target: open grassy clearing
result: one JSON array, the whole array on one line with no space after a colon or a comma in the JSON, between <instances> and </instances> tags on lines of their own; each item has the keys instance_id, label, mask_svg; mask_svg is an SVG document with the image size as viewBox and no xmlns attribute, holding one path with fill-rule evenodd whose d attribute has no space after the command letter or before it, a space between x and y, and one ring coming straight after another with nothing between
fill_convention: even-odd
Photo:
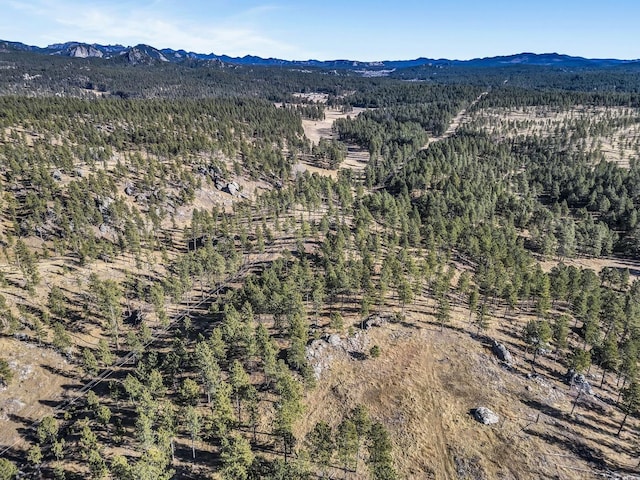
<instances>
[{"instance_id":1,"label":"open grassy clearing","mask_svg":"<svg viewBox=\"0 0 640 480\"><path fill-rule=\"evenodd\" d=\"M514 109L498 108L484 108L474 110L462 123L467 127L487 132L501 139L507 138L511 139L524 138L528 136L551 137L561 138L565 136L579 140L581 149L600 153L605 160L615 162L622 166L628 166L632 158L640 159L640 113L638 109L622 107L602 107L580 106L567 109L540 106Z\"/></svg>"},{"instance_id":2,"label":"open grassy clearing","mask_svg":"<svg viewBox=\"0 0 640 480\"><path fill-rule=\"evenodd\" d=\"M301 436L309 431L317 421L325 421L335 426L343 412L360 404L366 405L374 418L384 423L391 433L394 443L394 455L403 479L496 478L551 478L574 479L601 478L602 472L627 472L623 478L635 478L638 450L635 434L640 426L636 419L620 437L615 436L623 414L615 407L617 394L614 378L609 378L602 389L594 386L595 396L582 396L574 413L570 415L578 390L562 381L566 368L563 355L538 356L535 366L530 363L532 356L520 338L526 321L536 317L523 309L503 317L502 309L495 309L488 330L478 337L475 327L470 327L468 309L455 307L451 326L441 330L433 314L433 306L428 296L419 298L407 310L403 322L393 322L366 332L369 345L378 345L382 352L379 358L357 359L340 352L335 353L331 367L322 375L317 388L309 392L307 399L308 415L299 427ZM485 427L474 420L469 411L480 406L487 406L500 416L500 423ZM493 355L489 338L505 344L514 356L513 367L506 367ZM601 375L594 369L589 381L597 385Z\"/></svg>"},{"instance_id":3,"label":"open grassy clearing","mask_svg":"<svg viewBox=\"0 0 640 480\"><path fill-rule=\"evenodd\" d=\"M306 137L310 140L313 145L317 145L321 138L326 139L335 139L337 136L333 129L333 125L336 119L342 118L355 117L367 109L361 108L354 108L349 112L345 112L340 109L334 108L325 108L325 120L318 120L302 119L302 124ZM301 159L294 167L294 172L302 172L317 173L321 175L329 176L336 179L339 169L346 169L349 169L355 172L362 172L369 161L371 155L366 150L356 145L350 144L347 147L347 156L338 169L329 169L321 168L312 164L304 159Z\"/></svg>"}]
</instances>

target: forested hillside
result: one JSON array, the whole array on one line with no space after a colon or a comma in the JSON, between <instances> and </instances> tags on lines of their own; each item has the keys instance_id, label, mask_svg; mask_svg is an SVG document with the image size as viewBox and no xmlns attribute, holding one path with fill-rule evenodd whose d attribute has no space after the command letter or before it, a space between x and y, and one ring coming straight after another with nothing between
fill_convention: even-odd
<instances>
[{"instance_id":1,"label":"forested hillside","mask_svg":"<svg viewBox=\"0 0 640 480\"><path fill-rule=\"evenodd\" d=\"M75 59L9 51L0 57L0 478L228 479L561 478L632 478L638 463L640 271L636 260L640 249L640 97L629 69L592 70L575 79L552 68L529 66L512 70L448 68L443 75L409 82L394 78L362 78L350 72L235 66L222 63L125 65L100 59ZM497 424L485 425L476 420L481 406L495 411ZM518 81L503 82L505 71Z\"/></svg>"}]
</instances>

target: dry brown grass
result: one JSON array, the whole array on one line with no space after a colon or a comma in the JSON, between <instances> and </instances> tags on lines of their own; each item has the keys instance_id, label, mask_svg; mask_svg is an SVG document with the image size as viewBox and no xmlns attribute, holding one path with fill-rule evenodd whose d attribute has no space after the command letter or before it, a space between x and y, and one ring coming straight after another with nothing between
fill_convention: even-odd
<instances>
[{"instance_id":1,"label":"dry brown grass","mask_svg":"<svg viewBox=\"0 0 640 480\"><path fill-rule=\"evenodd\" d=\"M408 316L405 324L395 323L370 331L370 343L379 345L383 354L377 359L356 360L345 355L339 357L306 398L307 413L297 433L302 437L321 419L336 427L344 413L361 403L367 406L373 418L384 423L392 436L395 459L401 478L413 479L500 478L518 479L535 478L585 479L598 477L601 468L633 472L636 466L635 423L619 439L614 436L622 416L618 409L608 404L615 399L614 387L593 388L606 401L590 398L587 405L580 403L573 418L569 414L576 392L558 379L566 369L552 356L539 358L536 377L528 378L531 367L518 333L531 316L522 312L516 317L505 319L493 317L488 335L506 344L515 357L514 369L503 368L493 355L487 342L468 331L468 311L455 308L453 326L442 331L435 324L423 299ZM470 409L486 405L501 417L500 423L493 426L482 426L471 417ZM364 466L354 478L367 479Z\"/></svg>"},{"instance_id":2,"label":"dry brown grass","mask_svg":"<svg viewBox=\"0 0 640 480\"><path fill-rule=\"evenodd\" d=\"M463 123L473 126L501 138L515 138L535 135L544 137L567 135L561 131L566 128L571 136L576 137L584 150L600 153L604 159L628 167L631 158L640 158L640 110L623 107L599 107L577 106L569 109L563 109L548 107L529 107L516 109L500 108L490 108L477 111L465 118ZM635 122L628 126L605 128L608 133L579 134L573 132L575 123L587 121L594 125L605 125L610 121L618 121L622 119L628 119Z\"/></svg>"},{"instance_id":3,"label":"dry brown grass","mask_svg":"<svg viewBox=\"0 0 640 480\"><path fill-rule=\"evenodd\" d=\"M429 299L419 298L408 316L406 324L389 324L384 328L371 331L369 341L380 346L383 354L377 359L356 360L346 355L337 355L330 370L321 377L316 388L308 393L306 400L307 412L297 431L301 439L321 419L336 427L345 413L359 404L366 405L374 418L384 423L392 436L395 458L401 478L415 479L496 478L520 479L535 478L587 479L600 477L596 467L633 472L635 468L636 445L629 434L618 440L614 435L622 414L607 402L614 403L616 394L613 388L595 389L607 401L589 400L590 406L579 405L575 417L569 415L576 392L559 380L566 367L554 357L539 358L538 377L527 378L531 371L519 333L532 315L522 312L507 320L494 317L488 335L506 344L516 359L514 369L503 369L486 343L468 332L468 310L455 307L453 328L441 331L434 325ZM471 417L469 410L482 405L492 408L502 419L496 426L482 426ZM580 259L569 263L598 270L606 266L630 266L625 262L609 259L590 260ZM442 138L455 133L458 126L469 119L465 112L461 112ZM331 135L327 126L313 124L314 130L307 133L310 138ZM368 478L363 467L355 478ZM558 262L542 263L547 270ZM549 124L546 117L539 124ZM304 131L312 127L308 121Z\"/></svg>"},{"instance_id":4,"label":"dry brown grass","mask_svg":"<svg viewBox=\"0 0 640 480\"><path fill-rule=\"evenodd\" d=\"M338 109L330 108L325 109L325 120L313 120L303 119L302 123L305 135L314 145L318 144L321 138L329 139L338 138L333 129L334 121L340 118L355 117L367 109L359 108L354 108L351 112L345 113ZM350 169L356 172L362 172L366 166L370 158L369 152L357 145L349 144L348 146L347 156L338 169L329 169L320 168L304 160L299 161L294 167L294 172L302 172L307 171L321 175L337 178L338 170L341 169Z\"/></svg>"},{"instance_id":5,"label":"dry brown grass","mask_svg":"<svg viewBox=\"0 0 640 480\"><path fill-rule=\"evenodd\" d=\"M0 351L3 357L9 360L15 375L14 379L8 388L0 391L0 445L9 445L18 440L22 437L21 430L27 428L34 422L45 416L53 413L54 408L47 400L58 397L62 391L71 384L76 384L75 378L79 375L78 370L61 355L51 349L42 348L33 343L7 337L0 337Z\"/></svg>"},{"instance_id":6,"label":"dry brown grass","mask_svg":"<svg viewBox=\"0 0 640 480\"><path fill-rule=\"evenodd\" d=\"M622 269L629 269L631 280L632 281L640 276L640 262L629 259L610 257L593 258L579 257L574 258L550 259L539 262L543 271L548 272L555 266L562 262L568 266L575 266L576 268L589 269L593 270L598 274L603 268L612 267Z\"/></svg>"}]
</instances>

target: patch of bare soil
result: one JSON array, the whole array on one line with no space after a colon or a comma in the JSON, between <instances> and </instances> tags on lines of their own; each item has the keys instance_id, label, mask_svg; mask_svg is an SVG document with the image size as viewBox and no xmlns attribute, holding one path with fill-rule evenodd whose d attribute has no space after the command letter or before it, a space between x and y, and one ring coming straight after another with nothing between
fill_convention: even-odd
<instances>
[{"instance_id":1,"label":"patch of bare soil","mask_svg":"<svg viewBox=\"0 0 640 480\"><path fill-rule=\"evenodd\" d=\"M245 176L234 176L231 181L236 182L241 189L236 196L222 190L218 190L211 182L204 181L202 188L196 190L194 201L177 208L174 219L178 227L182 228L190 223L192 218L192 213L194 209L211 211L213 206L223 207L224 211L231 212L234 203L247 199L253 199L262 191L271 190L271 185L263 181L259 181L253 180ZM163 226L167 227L172 222L168 219Z\"/></svg>"},{"instance_id":2,"label":"patch of bare soil","mask_svg":"<svg viewBox=\"0 0 640 480\"><path fill-rule=\"evenodd\" d=\"M362 108L355 108L350 112L344 112L340 109L328 108L325 111L325 120L313 120L303 119L302 122L305 136L310 139L313 144L318 144L320 138L336 138L335 133L332 128L335 121L340 118L356 117L366 109Z\"/></svg>"},{"instance_id":3,"label":"patch of bare soil","mask_svg":"<svg viewBox=\"0 0 640 480\"><path fill-rule=\"evenodd\" d=\"M22 438L26 429L46 415L51 415L55 407L55 399L62 400L61 393L71 384L75 384L75 380L78 376L78 371L66 358L49 348L43 348L33 343L9 337L0 337L0 352L8 360L15 377L9 386L0 390L0 445L10 445Z\"/></svg>"}]
</instances>

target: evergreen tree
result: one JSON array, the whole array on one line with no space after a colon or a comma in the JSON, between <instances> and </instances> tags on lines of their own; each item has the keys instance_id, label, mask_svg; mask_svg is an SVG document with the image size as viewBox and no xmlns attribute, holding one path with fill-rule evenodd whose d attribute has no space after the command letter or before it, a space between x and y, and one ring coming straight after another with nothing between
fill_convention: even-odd
<instances>
[{"instance_id":1,"label":"evergreen tree","mask_svg":"<svg viewBox=\"0 0 640 480\"><path fill-rule=\"evenodd\" d=\"M223 478L230 480L246 480L248 477L248 471L254 459L249 442L243 437L236 432L222 439L222 449L220 454L223 465Z\"/></svg>"},{"instance_id":2,"label":"evergreen tree","mask_svg":"<svg viewBox=\"0 0 640 480\"><path fill-rule=\"evenodd\" d=\"M533 354L531 364L535 372L535 363L537 355L541 349L547 348L548 344L552 337L552 332L551 328L546 320L530 320L526 325L523 331L523 338L528 347L533 347Z\"/></svg>"},{"instance_id":3,"label":"evergreen tree","mask_svg":"<svg viewBox=\"0 0 640 480\"><path fill-rule=\"evenodd\" d=\"M629 414L636 414L640 409L640 383L635 378L627 388L623 389L622 394L622 403L621 408L624 413L624 416L621 422L620 426L616 435L619 436L625 424Z\"/></svg>"},{"instance_id":4,"label":"evergreen tree","mask_svg":"<svg viewBox=\"0 0 640 480\"><path fill-rule=\"evenodd\" d=\"M338 458L342 467L345 472L352 468L355 464L356 456L358 452L358 434L356 426L354 422L348 419L344 419L338 427L335 445Z\"/></svg>"},{"instance_id":5,"label":"evergreen tree","mask_svg":"<svg viewBox=\"0 0 640 480\"><path fill-rule=\"evenodd\" d=\"M335 448L332 429L326 422L318 422L314 427L307 435L306 439L309 446L310 453L315 462L320 468L322 472L323 478L326 478L328 469L331 465L331 461Z\"/></svg>"},{"instance_id":6,"label":"evergreen tree","mask_svg":"<svg viewBox=\"0 0 640 480\"><path fill-rule=\"evenodd\" d=\"M18 469L14 463L9 460L5 458L0 458L0 480L12 480L16 477L18 473Z\"/></svg>"},{"instance_id":7,"label":"evergreen tree","mask_svg":"<svg viewBox=\"0 0 640 480\"><path fill-rule=\"evenodd\" d=\"M191 406L187 406L184 412L184 419L185 425L188 431L191 441L192 457L195 461L196 456L196 452L195 443L200 439L200 435L202 426L201 421L202 423L201 417L198 411L195 407Z\"/></svg>"},{"instance_id":8,"label":"evergreen tree","mask_svg":"<svg viewBox=\"0 0 640 480\"><path fill-rule=\"evenodd\" d=\"M553 325L553 338L555 345L556 349L556 353L563 350L567 348L568 344L567 338L569 331L569 316L565 314L557 316Z\"/></svg>"},{"instance_id":9,"label":"evergreen tree","mask_svg":"<svg viewBox=\"0 0 640 480\"><path fill-rule=\"evenodd\" d=\"M392 452L392 446L387 432L383 425L379 422L373 422L367 436L367 447L369 455L368 463L371 474L371 478L375 480L393 480L397 478L397 474L393 465Z\"/></svg>"},{"instance_id":10,"label":"evergreen tree","mask_svg":"<svg viewBox=\"0 0 640 480\"><path fill-rule=\"evenodd\" d=\"M620 363L620 357L618 349L618 345L616 336L612 331L606 339L602 347L602 357L599 365L602 367L602 377L600 387L601 389L604 384L606 373L609 371L617 371Z\"/></svg>"},{"instance_id":11,"label":"evergreen tree","mask_svg":"<svg viewBox=\"0 0 640 480\"><path fill-rule=\"evenodd\" d=\"M437 313L436 317L440 325L440 330L442 331L445 324L449 324L450 320L450 316L451 308L449 301L446 295L442 295L442 296L438 298L437 309Z\"/></svg>"}]
</instances>

